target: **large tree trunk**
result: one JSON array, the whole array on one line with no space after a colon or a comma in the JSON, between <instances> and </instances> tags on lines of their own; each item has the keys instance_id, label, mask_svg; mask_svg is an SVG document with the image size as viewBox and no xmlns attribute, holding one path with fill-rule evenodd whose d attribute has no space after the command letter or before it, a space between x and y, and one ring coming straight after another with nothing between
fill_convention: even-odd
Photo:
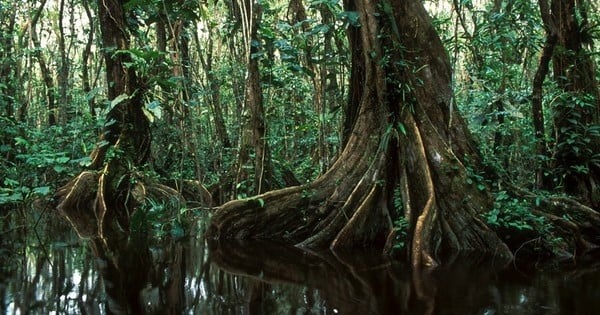
<instances>
[{"instance_id":1,"label":"large tree trunk","mask_svg":"<svg viewBox=\"0 0 600 315\"><path fill-rule=\"evenodd\" d=\"M251 199L232 201L219 208L213 216L208 235L217 238L280 238L301 246L337 248L377 243L382 246L395 237L393 221L403 217L409 222L410 257L414 266L435 266L441 255L470 250L493 253L504 258L511 258L509 248L479 219L479 214L491 208L491 200L483 184L469 180L469 169L480 169L480 158L460 114L450 106L452 96L449 60L442 44L421 2L417 0L398 1L348 0L345 9L359 12L361 27L351 27L349 34L353 56L352 87L347 113L345 146L337 161L326 173L310 184L269 192ZM394 207L395 202L403 207Z\"/></svg>"}]
</instances>

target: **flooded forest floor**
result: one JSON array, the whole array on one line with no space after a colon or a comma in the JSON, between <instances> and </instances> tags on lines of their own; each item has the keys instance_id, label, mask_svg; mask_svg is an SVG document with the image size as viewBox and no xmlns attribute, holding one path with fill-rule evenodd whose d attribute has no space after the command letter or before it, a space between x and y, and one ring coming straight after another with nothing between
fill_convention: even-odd
<instances>
[{"instance_id":1,"label":"flooded forest floor","mask_svg":"<svg viewBox=\"0 0 600 315\"><path fill-rule=\"evenodd\" d=\"M132 233L127 239L101 240L108 250L99 250L99 240L80 239L65 219L51 210L24 209L2 214L0 226L0 314L322 314L592 314L600 309L600 267L595 258L559 265L498 266L494 262L465 257L432 272L416 272L403 262L371 252L311 252L273 242L246 241L208 242L203 236L206 214L188 226L185 234L172 229L159 238L140 233Z\"/></svg>"}]
</instances>

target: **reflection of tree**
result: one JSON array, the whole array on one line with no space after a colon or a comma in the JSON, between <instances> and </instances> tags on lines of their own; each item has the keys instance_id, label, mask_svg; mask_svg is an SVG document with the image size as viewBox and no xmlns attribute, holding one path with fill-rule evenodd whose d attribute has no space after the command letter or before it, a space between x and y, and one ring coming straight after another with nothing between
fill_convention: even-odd
<instances>
[{"instance_id":1,"label":"reflection of tree","mask_svg":"<svg viewBox=\"0 0 600 315\"><path fill-rule=\"evenodd\" d=\"M223 270L231 274L242 275L254 286L262 282L274 285L281 284L290 284L300 286L306 286L308 290L304 292L304 300L311 298L320 298L323 307L336 310L341 314L382 314L399 312L408 308L408 299L412 296L409 275L402 266L392 263L388 258L378 254L364 255L321 253L309 253L293 247L253 241L249 243L231 242L223 242L211 244L210 261ZM309 308L315 305L304 305Z\"/></svg>"},{"instance_id":2,"label":"reflection of tree","mask_svg":"<svg viewBox=\"0 0 600 315\"><path fill-rule=\"evenodd\" d=\"M166 240L158 243L142 234L102 241L90 237L86 246L67 246L53 247L48 245L49 232L45 232L40 240L21 240L26 235L9 234L19 251L0 257L0 314L96 314L138 312L145 314L205 314L209 315L238 314L333 314L335 309L340 314L480 314L488 313L509 314L556 314L568 309L570 314L589 314L600 307L600 291L595 290L600 279L598 258L578 262L577 269L569 273L535 273L531 270L495 272L499 266L469 258L458 259L430 272L412 271L410 266L397 263L376 253L323 253L307 252L297 248L261 242L232 242L210 243L210 260L204 239L192 237L180 242Z\"/></svg>"},{"instance_id":3,"label":"reflection of tree","mask_svg":"<svg viewBox=\"0 0 600 315\"><path fill-rule=\"evenodd\" d=\"M105 242L99 238L95 238L90 241L90 246L97 260L97 265L103 280L108 304L107 309L108 313L119 314L144 314L144 309L142 303L140 294L147 282L151 263L151 258L147 242L141 237L136 236L114 240L107 246L108 242Z\"/></svg>"},{"instance_id":4,"label":"reflection of tree","mask_svg":"<svg viewBox=\"0 0 600 315\"><path fill-rule=\"evenodd\" d=\"M181 314L186 304L186 293L185 289L187 272L186 264L187 252L182 243L168 242L161 243L161 249L155 249L153 254L150 240L146 234L134 234L126 236L115 233L116 237L109 239L93 238L88 241L96 260L96 264L104 284L107 304L107 313L112 314Z\"/></svg>"},{"instance_id":5,"label":"reflection of tree","mask_svg":"<svg viewBox=\"0 0 600 315\"><path fill-rule=\"evenodd\" d=\"M22 249L22 253L14 253L10 260L10 266L1 260L3 272L7 273L6 280L0 277L0 314L72 314L76 313L85 314L101 314L99 304L94 302L101 299L101 291L91 263L86 250L78 246L72 246L52 248L47 244L37 245L31 245L29 240L27 245ZM12 240L20 240L17 235ZM45 242L46 238L38 240Z\"/></svg>"},{"instance_id":6,"label":"reflection of tree","mask_svg":"<svg viewBox=\"0 0 600 315\"><path fill-rule=\"evenodd\" d=\"M101 234L94 228L98 222L94 217L74 215L70 213L63 213L79 236L86 239L96 260L96 266L104 284L106 300L106 311L110 314L182 314L186 305L186 279L192 276L192 269L188 267L190 260L188 256L195 256L189 252L198 253L203 258L203 246L196 246L192 252L182 243L168 239L160 241L145 233L128 233L118 229L107 229ZM191 263L192 268L197 266ZM199 261L205 260L200 257Z\"/></svg>"},{"instance_id":7,"label":"reflection of tree","mask_svg":"<svg viewBox=\"0 0 600 315\"><path fill-rule=\"evenodd\" d=\"M210 244L210 261L219 268L229 274L233 281L224 276L220 280L236 283L238 287L230 288L237 291L238 296L243 296L259 285L270 286L272 293L282 286L303 288L300 295L290 298L287 313L295 313L312 309L312 313L331 313L334 309L340 314L459 314L497 309L500 299L496 285L496 272L500 266L495 266L491 263L471 258L458 260L438 271L415 270L378 253L352 253L328 252L322 253L308 252L294 247L254 241L250 242L221 241ZM284 298L280 295L272 296L268 294L262 296L264 305L269 305L271 298L277 302L280 314ZM247 304L238 303L245 313L255 314ZM292 305L298 301L304 301L304 305ZM312 302L320 305L311 305L309 299L317 297Z\"/></svg>"}]
</instances>

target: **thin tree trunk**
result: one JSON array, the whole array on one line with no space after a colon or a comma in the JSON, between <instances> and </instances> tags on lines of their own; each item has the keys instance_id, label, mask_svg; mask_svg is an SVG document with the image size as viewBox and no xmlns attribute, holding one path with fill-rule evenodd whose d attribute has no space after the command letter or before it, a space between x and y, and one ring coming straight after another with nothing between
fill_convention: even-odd
<instances>
[{"instance_id":1,"label":"thin tree trunk","mask_svg":"<svg viewBox=\"0 0 600 315\"><path fill-rule=\"evenodd\" d=\"M68 97L69 73L70 68L69 59L66 42L63 22L65 5L65 0L60 0L59 5L59 13L57 18L58 22L58 43L60 55L60 60L57 79L58 87L58 102L60 110L68 112L68 104L70 103Z\"/></svg>"},{"instance_id":2,"label":"thin tree trunk","mask_svg":"<svg viewBox=\"0 0 600 315\"><path fill-rule=\"evenodd\" d=\"M206 78L210 92L210 104L212 109L216 134L224 148L230 148L232 145L227 133L227 129L224 118L221 100L221 86L220 81L215 75L213 67L213 48L212 29L209 27L208 46L206 49L206 58L203 57L201 52L199 50L199 56L206 74ZM195 38L199 49L200 48L198 36L196 34Z\"/></svg>"},{"instance_id":3,"label":"thin tree trunk","mask_svg":"<svg viewBox=\"0 0 600 315\"><path fill-rule=\"evenodd\" d=\"M45 86L46 92L46 100L47 110L48 124L52 126L52 125L56 125L57 120L56 117L56 108L55 87L52 72L48 67L44 56L41 50L42 49L36 31L34 30L31 35L32 40L34 44L35 50L35 55L38 62Z\"/></svg>"},{"instance_id":4,"label":"thin tree trunk","mask_svg":"<svg viewBox=\"0 0 600 315\"><path fill-rule=\"evenodd\" d=\"M97 116L95 105L95 97L92 95L90 95L91 89L90 70L89 66L91 61L92 55L92 46L94 41L95 27L95 21L93 17L92 13L90 9L88 0L83 0L82 2L88 21L89 29L87 35L87 39L86 44L84 50L82 54L82 78L83 90L86 94L89 111L93 118Z\"/></svg>"},{"instance_id":5,"label":"thin tree trunk","mask_svg":"<svg viewBox=\"0 0 600 315\"><path fill-rule=\"evenodd\" d=\"M538 1L545 30L546 30L546 38L536 73L533 81L532 92L532 112L533 124L536 141L536 153L540 159L536 172L536 188L542 188L549 189L551 184L547 182L549 177L544 174L548 165L548 161L550 157L545 139L545 132L543 106L543 83L549 71L549 66L557 41L557 37L555 27L552 23L547 0L540 0Z\"/></svg>"},{"instance_id":6,"label":"thin tree trunk","mask_svg":"<svg viewBox=\"0 0 600 315\"><path fill-rule=\"evenodd\" d=\"M31 28L30 36L35 48L34 55L38 62L46 90L46 99L48 123L51 126L56 124L56 113L55 86L51 70L48 68L46 60L42 52L42 48L35 27L40 17L46 2L46 0L44 0L34 15L30 23L30 30Z\"/></svg>"},{"instance_id":7,"label":"thin tree trunk","mask_svg":"<svg viewBox=\"0 0 600 315\"><path fill-rule=\"evenodd\" d=\"M267 191L273 186L273 169L270 157L270 151L266 135L266 128L264 118L263 92L261 86L259 64L259 46L251 43L259 43L258 30L262 16L262 7L253 0L242 0L240 6L244 17L242 30L245 37L247 69L244 103L244 111L248 113L247 120L242 126L238 155L238 169L236 179L236 183L246 182L250 177L253 182L253 186L249 194L255 194ZM254 170L252 178L243 167L250 161L251 153L254 153L253 162Z\"/></svg>"},{"instance_id":8,"label":"thin tree trunk","mask_svg":"<svg viewBox=\"0 0 600 315\"><path fill-rule=\"evenodd\" d=\"M14 118L14 101L16 98L16 79L17 75L16 70L16 64L17 60L11 58L16 55L14 37L16 21L16 5L14 2L10 5L0 7L0 13L2 16L7 18L7 21L1 20L0 42L3 48L0 54L0 77L3 78L3 82L4 86L0 86L0 105L4 107L3 117Z\"/></svg>"},{"instance_id":9,"label":"thin tree trunk","mask_svg":"<svg viewBox=\"0 0 600 315\"><path fill-rule=\"evenodd\" d=\"M252 131L252 145L254 149L254 185L255 193L261 193L269 190L274 185L272 176L273 170L271 163L270 152L266 135L265 115L259 68L259 58L252 56L260 52L255 45L251 45L250 49L250 53L246 91L246 107L249 111L250 115L249 127ZM258 27L261 23L262 9L258 3L254 3L254 16L250 37L252 42L258 42Z\"/></svg>"}]
</instances>

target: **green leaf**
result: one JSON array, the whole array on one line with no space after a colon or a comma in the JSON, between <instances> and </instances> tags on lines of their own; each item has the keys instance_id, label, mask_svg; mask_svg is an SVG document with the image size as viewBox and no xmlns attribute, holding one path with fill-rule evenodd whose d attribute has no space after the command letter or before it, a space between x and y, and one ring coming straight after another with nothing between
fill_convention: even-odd
<instances>
[{"instance_id":1,"label":"green leaf","mask_svg":"<svg viewBox=\"0 0 600 315\"><path fill-rule=\"evenodd\" d=\"M56 158L55 162L60 164L64 164L68 162L71 159L65 156L63 156L61 157Z\"/></svg>"},{"instance_id":2,"label":"green leaf","mask_svg":"<svg viewBox=\"0 0 600 315\"><path fill-rule=\"evenodd\" d=\"M116 106L126 100L130 99L130 96L124 93L123 93L113 99L110 104L110 109L114 108Z\"/></svg>"},{"instance_id":3,"label":"green leaf","mask_svg":"<svg viewBox=\"0 0 600 315\"><path fill-rule=\"evenodd\" d=\"M37 187L33 189L33 193L36 194L44 196L48 195L50 192L50 186L40 186L42 187Z\"/></svg>"},{"instance_id":4,"label":"green leaf","mask_svg":"<svg viewBox=\"0 0 600 315\"><path fill-rule=\"evenodd\" d=\"M87 102L93 99L102 89L101 87L96 87L88 92L85 97Z\"/></svg>"},{"instance_id":5,"label":"green leaf","mask_svg":"<svg viewBox=\"0 0 600 315\"><path fill-rule=\"evenodd\" d=\"M359 17L360 17L358 12L356 11L344 11L339 14L338 17L339 18L348 22L348 24L352 25L353 26L358 27L360 26Z\"/></svg>"},{"instance_id":6,"label":"green leaf","mask_svg":"<svg viewBox=\"0 0 600 315\"><path fill-rule=\"evenodd\" d=\"M258 198L255 200L257 200L261 208L263 208L265 204L265 202L262 198Z\"/></svg>"},{"instance_id":7,"label":"green leaf","mask_svg":"<svg viewBox=\"0 0 600 315\"><path fill-rule=\"evenodd\" d=\"M10 187L15 187L19 185L19 182L15 180L9 178L5 178L3 183L4 183L5 186Z\"/></svg>"},{"instance_id":8,"label":"green leaf","mask_svg":"<svg viewBox=\"0 0 600 315\"><path fill-rule=\"evenodd\" d=\"M398 123L398 127L397 125L399 131L405 136L407 135L407 133L405 127L403 123Z\"/></svg>"},{"instance_id":9,"label":"green leaf","mask_svg":"<svg viewBox=\"0 0 600 315\"><path fill-rule=\"evenodd\" d=\"M151 102L146 105L146 108L144 108L144 112L150 121L151 122L153 122L155 118L157 119L161 119L162 117L162 109L159 101L156 100Z\"/></svg>"},{"instance_id":10,"label":"green leaf","mask_svg":"<svg viewBox=\"0 0 600 315\"><path fill-rule=\"evenodd\" d=\"M325 34L330 31L330 26L326 24L319 24L321 25L317 25L312 28L311 33L316 35L320 33Z\"/></svg>"},{"instance_id":11,"label":"green leaf","mask_svg":"<svg viewBox=\"0 0 600 315\"><path fill-rule=\"evenodd\" d=\"M53 170L57 173L62 173L66 171L67 169L66 167L59 165L55 165L53 168Z\"/></svg>"},{"instance_id":12,"label":"green leaf","mask_svg":"<svg viewBox=\"0 0 600 315\"><path fill-rule=\"evenodd\" d=\"M29 146L29 142L25 139L21 137L15 137L14 139L17 145Z\"/></svg>"},{"instance_id":13,"label":"green leaf","mask_svg":"<svg viewBox=\"0 0 600 315\"><path fill-rule=\"evenodd\" d=\"M78 159L71 160L71 163L77 163L79 166L86 167L90 165L91 165L91 158L88 156Z\"/></svg>"}]
</instances>

